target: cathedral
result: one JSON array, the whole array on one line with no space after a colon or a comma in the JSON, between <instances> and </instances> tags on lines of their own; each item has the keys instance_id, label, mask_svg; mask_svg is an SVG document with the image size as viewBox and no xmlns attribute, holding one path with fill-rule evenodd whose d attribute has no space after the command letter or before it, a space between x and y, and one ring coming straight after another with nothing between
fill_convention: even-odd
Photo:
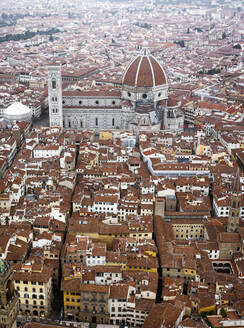
<instances>
[{"instance_id":1,"label":"cathedral","mask_svg":"<svg viewBox=\"0 0 244 328\"><path fill-rule=\"evenodd\" d=\"M176 133L183 130L184 120L184 114L178 109L178 104L173 101L168 99L168 83L166 75L163 68L159 63L149 52L147 41L143 41L141 52L132 61L127 68L124 74L121 88L101 89L92 88L89 90L78 91L62 90L62 81L61 66L56 64L52 64L48 66L48 86L49 118L50 126L59 126L66 129L91 129L97 132L101 130L126 129L132 130L136 134L142 130L150 131L162 129L174 133Z\"/></svg>"}]
</instances>

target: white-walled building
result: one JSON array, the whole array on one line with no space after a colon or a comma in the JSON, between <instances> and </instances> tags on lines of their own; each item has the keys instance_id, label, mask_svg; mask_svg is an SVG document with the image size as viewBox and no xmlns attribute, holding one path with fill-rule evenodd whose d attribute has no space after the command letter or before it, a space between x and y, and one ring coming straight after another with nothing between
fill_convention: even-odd
<instances>
[{"instance_id":1,"label":"white-walled building","mask_svg":"<svg viewBox=\"0 0 244 328\"><path fill-rule=\"evenodd\" d=\"M48 144L50 145L44 145L38 144L33 150L33 157L36 158L45 158L60 157L61 151L62 151L62 147L59 145L54 145Z\"/></svg>"}]
</instances>

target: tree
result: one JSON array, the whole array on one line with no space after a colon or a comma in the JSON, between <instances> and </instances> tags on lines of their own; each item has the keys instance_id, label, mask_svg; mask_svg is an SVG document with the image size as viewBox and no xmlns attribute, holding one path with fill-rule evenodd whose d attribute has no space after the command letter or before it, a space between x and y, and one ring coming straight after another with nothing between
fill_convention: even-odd
<instances>
[{"instance_id":1,"label":"tree","mask_svg":"<svg viewBox=\"0 0 244 328\"><path fill-rule=\"evenodd\" d=\"M240 44L237 44L232 47L235 49L242 49Z\"/></svg>"},{"instance_id":2,"label":"tree","mask_svg":"<svg viewBox=\"0 0 244 328\"><path fill-rule=\"evenodd\" d=\"M181 41L174 41L175 44L179 44L181 47L185 47L185 43L184 40L179 40Z\"/></svg>"},{"instance_id":3,"label":"tree","mask_svg":"<svg viewBox=\"0 0 244 328\"><path fill-rule=\"evenodd\" d=\"M224 31L222 34L222 39L224 39L228 36L227 35Z\"/></svg>"},{"instance_id":4,"label":"tree","mask_svg":"<svg viewBox=\"0 0 244 328\"><path fill-rule=\"evenodd\" d=\"M209 70L208 70L206 74L211 75L217 74L220 73L220 69L213 68Z\"/></svg>"},{"instance_id":5,"label":"tree","mask_svg":"<svg viewBox=\"0 0 244 328\"><path fill-rule=\"evenodd\" d=\"M7 20L8 19L8 15L7 14L3 12L2 14L2 18L3 20Z\"/></svg>"},{"instance_id":6,"label":"tree","mask_svg":"<svg viewBox=\"0 0 244 328\"><path fill-rule=\"evenodd\" d=\"M225 318L227 317L227 313L225 309L226 308L221 308L220 313L224 319Z\"/></svg>"}]
</instances>

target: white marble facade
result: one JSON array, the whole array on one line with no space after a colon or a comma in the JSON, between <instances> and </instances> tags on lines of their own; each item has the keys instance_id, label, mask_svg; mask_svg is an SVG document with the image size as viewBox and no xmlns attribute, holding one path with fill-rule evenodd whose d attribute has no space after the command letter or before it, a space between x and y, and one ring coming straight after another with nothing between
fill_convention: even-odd
<instances>
[{"instance_id":1,"label":"white marble facade","mask_svg":"<svg viewBox=\"0 0 244 328\"><path fill-rule=\"evenodd\" d=\"M50 126L60 126L66 129L92 129L98 132L105 129L131 129L136 133L140 130L153 130L162 128L162 118L164 121L164 126L169 127L165 122L168 116L163 114L168 112L167 106L168 92L168 85L166 76L163 69L153 56L148 53L147 45L144 44L142 51L130 64L125 72L122 83L122 89L94 89L79 91L68 91L62 90L61 75L61 66L54 64L48 66L48 82L49 116ZM176 119L175 124L171 124L174 130L180 129L180 124L182 126L183 114L180 120Z\"/></svg>"}]
</instances>

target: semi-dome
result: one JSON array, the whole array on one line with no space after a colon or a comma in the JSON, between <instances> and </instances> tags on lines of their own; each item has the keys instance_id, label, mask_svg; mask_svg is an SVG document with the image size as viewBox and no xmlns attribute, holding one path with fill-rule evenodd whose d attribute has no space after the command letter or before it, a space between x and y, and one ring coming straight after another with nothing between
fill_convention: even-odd
<instances>
[{"instance_id":1,"label":"semi-dome","mask_svg":"<svg viewBox=\"0 0 244 328\"><path fill-rule=\"evenodd\" d=\"M135 87L151 87L151 88L156 86L165 85L167 82L166 76L163 69L156 59L151 55L144 54L140 54L132 61L125 72L123 80L123 84L128 86Z\"/></svg>"},{"instance_id":2,"label":"semi-dome","mask_svg":"<svg viewBox=\"0 0 244 328\"><path fill-rule=\"evenodd\" d=\"M4 110L3 116L5 120L12 121L30 121L32 113L30 108L26 106L19 102L12 103L9 107Z\"/></svg>"}]
</instances>

